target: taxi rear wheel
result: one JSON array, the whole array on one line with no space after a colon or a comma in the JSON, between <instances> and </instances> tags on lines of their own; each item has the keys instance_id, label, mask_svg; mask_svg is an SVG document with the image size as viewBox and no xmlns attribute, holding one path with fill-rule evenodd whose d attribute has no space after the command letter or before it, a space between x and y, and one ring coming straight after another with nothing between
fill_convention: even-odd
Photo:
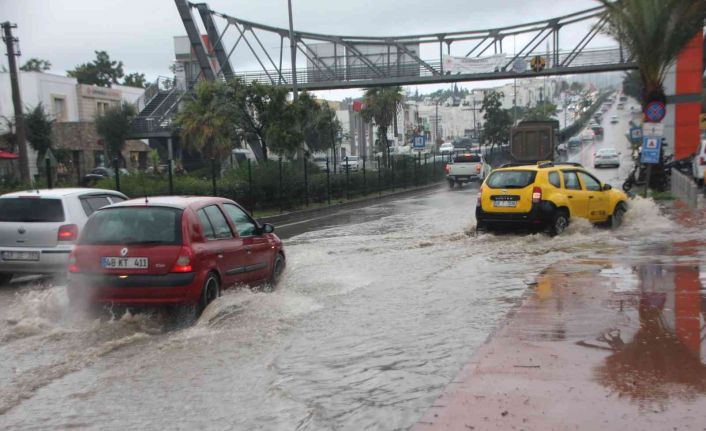
<instances>
[{"instance_id":1,"label":"taxi rear wheel","mask_svg":"<svg viewBox=\"0 0 706 431\"><path fill-rule=\"evenodd\" d=\"M548 234L551 236L556 236L562 234L569 224L569 216L567 212L563 210L558 210L554 216L550 225L548 229Z\"/></svg>"},{"instance_id":2,"label":"taxi rear wheel","mask_svg":"<svg viewBox=\"0 0 706 431\"><path fill-rule=\"evenodd\" d=\"M623 202L617 204L615 209L609 220L609 227L614 229L619 227L623 224L624 216L627 210Z\"/></svg>"}]
</instances>

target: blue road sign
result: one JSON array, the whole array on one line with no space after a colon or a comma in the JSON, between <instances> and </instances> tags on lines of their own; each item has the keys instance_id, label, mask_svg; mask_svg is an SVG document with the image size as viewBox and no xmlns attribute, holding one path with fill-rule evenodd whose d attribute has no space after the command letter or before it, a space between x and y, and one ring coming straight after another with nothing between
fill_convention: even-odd
<instances>
[{"instance_id":1,"label":"blue road sign","mask_svg":"<svg viewBox=\"0 0 706 431\"><path fill-rule=\"evenodd\" d=\"M425 136L421 135L414 135L412 139L412 147L415 149L424 149L426 144L425 143L426 139Z\"/></svg>"},{"instance_id":2,"label":"blue road sign","mask_svg":"<svg viewBox=\"0 0 706 431\"><path fill-rule=\"evenodd\" d=\"M662 138L649 136L643 138L643 144L641 154L641 163L650 164L658 164L660 160L660 151L662 142Z\"/></svg>"},{"instance_id":3,"label":"blue road sign","mask_svg":"<svg viewBox=\"0 0 706 431\"><path fill-rule=\"evenodd\" d=\"M641 127L631 127L630 132L630 137L631 141L638 143L642 141L642 136L643 138Z\"/></svg>"}]
</instances>

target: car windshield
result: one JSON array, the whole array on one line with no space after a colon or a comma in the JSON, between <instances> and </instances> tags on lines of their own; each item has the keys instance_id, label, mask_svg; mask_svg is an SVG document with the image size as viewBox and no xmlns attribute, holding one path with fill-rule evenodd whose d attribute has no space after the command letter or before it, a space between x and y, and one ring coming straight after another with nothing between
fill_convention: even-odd
<instances>
[{"instance_id":1,"label":"car windshield","mask_svg":"<svg viewBox=\"0 0 706 431\"><path fill-rule=\"evenodd\" d=\"M181 229L181 219L182 211L178 209L165 207L119 207L97 211L88 221L81 236L79 243L89 245L113 245L117 244L132 245L154 245L181 244L182 240Z\"/></svg>"},{"instance_id":2,"label":"car windshield","mask_svg":"<svg viewBox=\"0 0 706 431\"><path fill-rule=\"evenodd\" d=\"M478 163L481 161L481 157L479 155L469 154L465 154L463 155L459 155L455 157L454 156L453 162L456 163Z\"/></svg>"},{"instance_id":3,"label":"car windshield","mask_svg":"<svg viewBox=\"0 0 706 431\"><path fill-rule=\"evenodd\" d=\"M358 157L356 156L348 156L347 159L349 161L357 161L358 159Z\"/></svg>"},{"instance_id":4,"label":"car windshield","mask_svg":"<svg viewBox=\"0 0 706 431\"><path fill-rule=\"evenodd\" d=\"M29 196L28 197L6 198L0 199L0 222L61 222L65 220L64 211L61 199L52 199Z\"/></svg>"},{"instance_id":5,"label":"car windshield","mask_svg":"<svg viewBox=\"0 0 706 431\"><path fill-rule=\"evenodd\" d=\"M513 188L517 189L526 187L534 182L536 175L536 171L513 170L511 171L496 171L491 174L487 181L487 185L491 188Z\"/></svg>"},{"instance_id":6,"label":"car windshield","mask_svg":"<svg viewBox=\"0 0 706 431\"><path fill-rule=\"evenodd\" d=\"M603 150L599 150L597 154L605 156L612 156L617 155L617 151L613 149L601 149Z\"/></svg>"}]
</instances>

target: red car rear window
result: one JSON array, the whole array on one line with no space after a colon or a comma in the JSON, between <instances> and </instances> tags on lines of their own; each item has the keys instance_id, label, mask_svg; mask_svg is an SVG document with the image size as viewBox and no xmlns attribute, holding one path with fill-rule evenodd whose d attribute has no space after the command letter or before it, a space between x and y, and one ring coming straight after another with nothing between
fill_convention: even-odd
<instances>
[{"instance_id":1,"label":"red car rear window","mask_svg":"<svg viewBox=\"0 0 706 431\"><path fill-rule=\"evenodd\" d=\"M99 210L90 217L81 235L79 244L92 245L114 245L118 244L131 245L177 245L182 243L181 225L182 211L178 209L166 207L120 207Z\"/></svg>"}]
</instances>

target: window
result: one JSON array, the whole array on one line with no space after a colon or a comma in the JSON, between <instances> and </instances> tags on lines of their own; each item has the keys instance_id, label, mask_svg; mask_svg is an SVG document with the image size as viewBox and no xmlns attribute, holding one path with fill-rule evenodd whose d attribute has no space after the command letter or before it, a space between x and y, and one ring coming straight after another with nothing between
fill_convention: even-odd
<instances>
[{"instance_id":1,"label":"window","mask_svg":"<svg viewBox=\"0 0 706 431\"><path fill-rule=\"evenodd\" d=\"M52 112L54 116L57 121L66 121L66 102L65 98L61 97L52 97Z\"/></svg>"},{"instance_id":2,"label":"window","mask_svg":"<svg viewBox=\"0 0 706 431\"><path fill-rule=\"evenodd\" d=\"M225 217L221 211L217 206L214 205L204 208L204 210L209 219L214 230L216 239L228 239L233 237L233 235L229 225Z\"/></svg>"},{"instance_id":3,"label":"window","mask_svg":"<svg viewBox=\"0 0 706 431\"><path fill-rule=\"evenodd\" d=\"M225 204L224 207L228 215L235 225L239 236L252 236L256 234L257 228L256 224L253 221L244 211L235 205Z\"/></svg>"},{"instance_id":4,"label":"window","mask_svg":"<svg viewBox=\"0 0 706 431\"><path fill-rule=\"evenodd\" d=\"M81 198L80 201L86 215L89 216L99 209L110 204L106 196L87 196Z\"/></svg>"},{"instance_id":5,"label":"window","mask_svg":"<svg viewBox=\"0 0 706 431\"><path fill-rule=\"evenodd\" d=\"M560 188L561 186L559 173L556 171L551 171L553 172L549 172L549 177L548 179L550 184L557 188Z\"/></svg>"},{"instance_id":6,"label":"window","mask_svg":"<svg viewBox=\"0 0 706 431\"><path fill-rule=\"evenodd\" d=\"M61 199L47 199L30 196L28 197L10 198L0 199L0 221L5 222L64 222L64 213Z\"/></svg>"},{"instance_id":7,"label":"window","mask_svg":"<svg viewBox=\"0 0 706 431\"><path fill-rule=\"evenodd\" d=\"M122 197L118 196L111 195L109 197L112 202L112 203L116 203L125 201L126 199Z\"/></svg>"},{"instance_id":8,"label":"window","mask_svg":"<svg viewBox=\"0 0 706 431\"><path fill-rule=\"evenodd\" d=\"M150 206L152 207L123 207L107 209L95 212L87 223L81 238L81 244L105 245L116 244L127 245L134 244L177 245L182 243L181 226L181 219L182 211L174 208Z\"/></svg>"},{"instance_id":9,"label":"window","mask_svg":"<svg viewBox=\"0 0 706 431\"><path fill-rule=\"evenodd\" d=\"M478 155L469 154L465 154L463 155L459 155L455 157L454 156L453 162L456 163L480 163L482 158Z\"/></svg>"},{"instance_id":10,"label":"window","mask_svg":"<svg viewBox=\"0 0 706 431\"><path fill-rule=\"evenodd\" d=\"M99 101L97 101L96 111L97 115L103 115L110 105L109 102Z\"/></svg>"},{"instance_id":11,"label":"window","mask_svg":"<svg viewBox=\"0 0 706 431\"><path fill-rule=\"evenodd\" d=\"M204 237L208 240L212 240L216 239L213 227L208 217L203 209L202 209L197 212L202 227L204 232Z\"/></svg>"},{"instance_id":12,"label":"window","mask_svg":"<svg viewBox=\"0 0 706 431\"><path fill-rule=\"evenodd\" d=\"M513 188L517 189L526 187L534 182L536 175L536 171L511 170L511 171L494 171L488 179L487 184L490 188Z\"/></svg>"},{"instance_id":13,"label":"window","mask_svg":"<svg viewBox=\"0 0 706 431\"><path fill-rule=\"evenodd\" d=\"M565 188L573 190L581 190L581 188L576 172L572 171L564 171L564 176Z\"/></svg>"},{"instance_id":14,"label":"window","mask_svg":"<svg viewBox=\"0 0 706 431\"><path fill-rule=\"evenodd\" d=\"M592 176L584 172L579 172L579 176L580 175L586 189L590 191L601 191L602 189L600 182Z\"/></svg>"}]
</instances>

